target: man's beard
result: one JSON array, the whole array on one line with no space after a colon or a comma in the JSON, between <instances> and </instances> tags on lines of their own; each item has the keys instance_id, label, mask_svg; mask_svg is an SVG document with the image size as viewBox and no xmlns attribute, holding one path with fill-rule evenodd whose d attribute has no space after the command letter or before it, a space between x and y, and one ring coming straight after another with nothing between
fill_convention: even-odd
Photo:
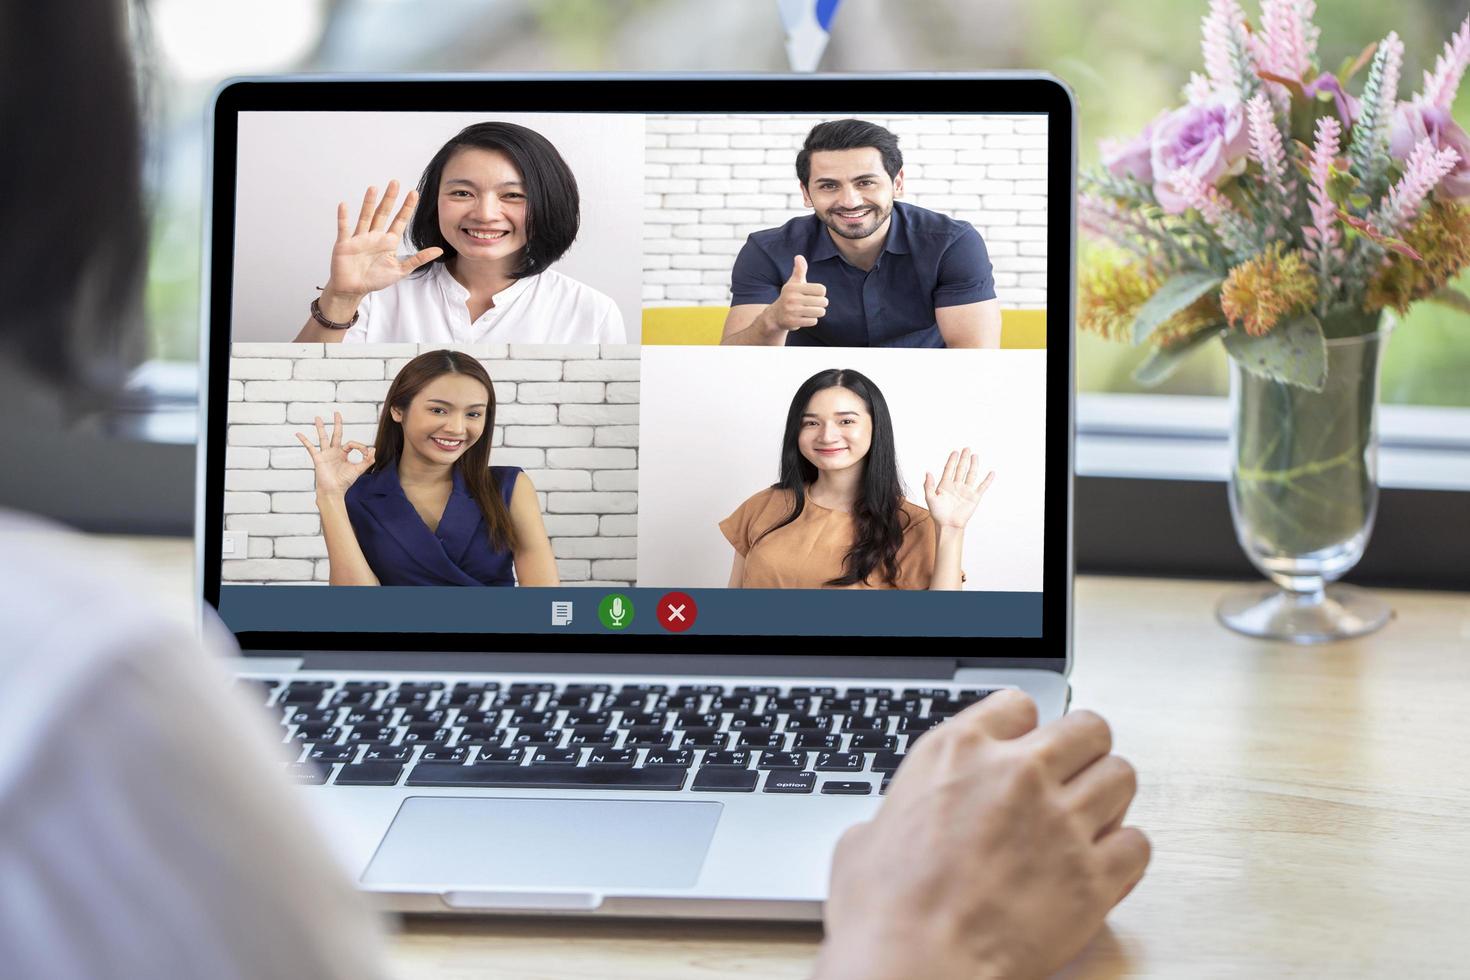
<instances>
[{"instance_id":1,"label":"man's beard","mask_svg":"<svg viewBox=\"0 0 1470 980\"><path fill-rule=\"evenodd\" d=\"M837 215L837 209L829 209L824 220L826 227L838 236L852 240L860 240L871 236L887 221L891 213L892 206L882 210L876 205L871 205L871 220L859 226L845 225Z\"/></svg>"}]
</instances>

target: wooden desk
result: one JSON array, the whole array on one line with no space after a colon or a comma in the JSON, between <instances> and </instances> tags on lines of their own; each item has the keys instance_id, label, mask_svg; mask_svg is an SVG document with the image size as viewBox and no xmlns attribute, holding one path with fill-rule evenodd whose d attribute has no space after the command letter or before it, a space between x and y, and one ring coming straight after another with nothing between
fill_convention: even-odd
<instances>
[{"instance_id":1,"label":"wooden desk","mask_svg":"<svg viewBox=\"0 0 1470 980\"><path fill-rule=\"evenodd\" d=\"M1328 647L1296 648L1236 638L1212 620L1222 583L1085 578L1077 583L1074 705L1096 709L1112 722L1119 751L1138 766L1141 787L1130 818L1149 833L1155 848L1149 874L1065 977L1372 976L1411 978L1466 975L1470 965L1470 599L1462 594L1385 592L1398 617L1375 637ZM821 932L807 925L417 918L406 923L390 949L395 972L408 980L490 978L605 980L714 977L795 978L808 976ZM171 592L187 587L187 545L154 544L143 549Z\"/></svg>"}]
</instances>

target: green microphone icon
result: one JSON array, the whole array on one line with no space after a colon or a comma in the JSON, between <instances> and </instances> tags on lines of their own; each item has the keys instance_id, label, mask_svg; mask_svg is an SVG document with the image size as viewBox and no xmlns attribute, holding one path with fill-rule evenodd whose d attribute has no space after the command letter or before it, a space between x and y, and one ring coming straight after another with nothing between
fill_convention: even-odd
<instances>
[{"instance_id":1,"label":"green microphone icon","mask_svg":"<svg viewBox=\"0 0 1470 980\"><path fill-rule=\"evenodd\" d=\"M611 594L603 598L598 607L598 616L603 625L610 630L623 630L632 622L634 614L634 607L630 600L623 594Z\"/></svg>"}]
</instances>

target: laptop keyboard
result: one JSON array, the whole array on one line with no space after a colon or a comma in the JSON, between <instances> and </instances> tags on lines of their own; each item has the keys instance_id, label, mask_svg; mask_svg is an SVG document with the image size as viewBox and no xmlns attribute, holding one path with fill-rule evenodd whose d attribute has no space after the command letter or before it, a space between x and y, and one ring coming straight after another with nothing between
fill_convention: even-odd
<instances>
[{"instance_id":1,"label":"laptop keyboard","mask_svg":"<svg viewBox=\"0 0 1470 980\"><path fill-rule=\"evenodd\" d=\"M280 723L281 737L297 754L287 768L295 782L317 785L588 790L625 790L842 795L882 793L916 737L996 690L989 688L915 688L690 684L557 684L552 682L328 680L249 678L240 680Z\"/></svg>"}]
</instances>

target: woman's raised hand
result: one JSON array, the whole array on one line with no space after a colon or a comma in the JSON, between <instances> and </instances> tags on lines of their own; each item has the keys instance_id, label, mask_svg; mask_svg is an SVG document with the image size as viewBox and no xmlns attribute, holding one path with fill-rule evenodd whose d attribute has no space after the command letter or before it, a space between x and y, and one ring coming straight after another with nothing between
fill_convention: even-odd
<instances>
[{"instance_id":1,"label":"woman's raised hand","mask_svg":"<svg viewBox=\"0 0 1470 980\"><path fill-rule=\"evenodd\" d=\"M358 297L391 286L424 264L444 254L442 248L430 247L401 260L397 253L402 236L418 201L417 191L410 191L389 223L400 187L396 180L391 180L380 200L375 187L368 187L355 227L349 224L348 209L346 203L339 203L337 210L337 234L332 253L328 283L323 292L340 296Z\"/></svg>"},{"instance_id":2,"label":"woman's raised hand","mask_svg":"<svg viewBox=\"0 0 1470 980\"><path fill-rule=\"evenodd\" d=\"M318 494L341 495L368 469L374 458L375 448L353 441L344 443L341 438L343 421L340 412L334 412L333 431L330 440L326 436L323 420L317 416L315 420L319 449L302 433L295 434L311 455L315 471L316 490ZM353 463L348 456L354 449L361 454L361 461Z\"/></svg>"},{"instance_id":3,"label":"woman's raised hand","mask_svg":"<svg viewBox=\"0 0 1470 980\"><path fill-rule=\"evenodd\" d=\"M932 473L926 473L924 488L927 507L937 526L963 529L972 517L980 500L996 476L992 470L982 479L977 457L969 448L950 453L937 484Z\"/></svg>"}]
</instances>

